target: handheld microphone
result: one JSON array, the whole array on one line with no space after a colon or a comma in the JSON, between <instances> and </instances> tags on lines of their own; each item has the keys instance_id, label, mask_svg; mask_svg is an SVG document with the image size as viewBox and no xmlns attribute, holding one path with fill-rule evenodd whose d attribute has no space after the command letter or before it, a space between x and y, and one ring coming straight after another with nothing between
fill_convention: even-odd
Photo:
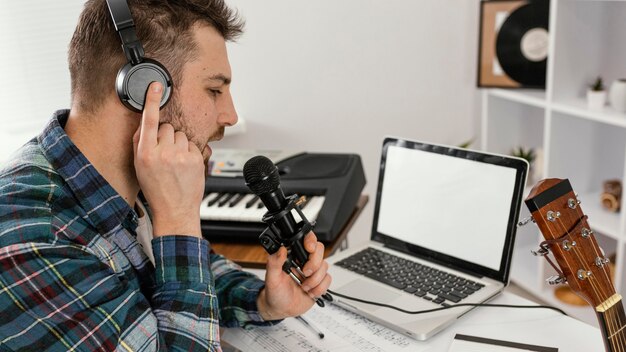
<instances>
[{"instance_id":1,"label":"handheld microphone","mask_svg":"<svg viewBox=\"0 0 626 352\"><path fill-rule=\"evenodd\" d=\"M269 226L259 237L261 243L268 253L273 254L282 246L286 247L288 251L287 259L282 269L300 285L306 277L301 269L307 261L309 256L304 247L304 236L312 230L314 225L308 221L296 203L297 195L285 196L280 186L280 180L278 169L269 158L259 155L248 160L243 167L243 174L246 184L253 193L259 197L268 210L261 220ZM295 209L302 220L297 223L291 211ZM318 298L315 302L320 306L324 307L324 302ZM321 296L330 301L332 297L328 294ZM293 268L298 275L294 274Z\"/></svg>"}]
</instances>

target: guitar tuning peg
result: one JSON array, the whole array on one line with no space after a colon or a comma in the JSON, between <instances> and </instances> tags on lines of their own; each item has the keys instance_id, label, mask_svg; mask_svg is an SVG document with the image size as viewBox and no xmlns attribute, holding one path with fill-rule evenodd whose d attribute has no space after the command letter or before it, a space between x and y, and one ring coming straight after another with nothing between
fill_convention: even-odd
<instances>
[{"instance_id":1,"label":"guitar tuning peg","mask_svg":"<svg viewBox=\"0 0 626 352\"><path fill-rule=\"evenodd\" d=\"M606 264L607 264L611 261L608 258L604 257L596 257L595 262L595 264L596 266L601 268L602 267Z\"/></svg>"},{"instance_id":2,"label":"guitar tuning peg","mask_svg":"<svg viewBox=\"0 0 626 352\"><path fill-rule=\"evenodd\" d=\"M581 203L580 202L572 198L569 198L567 202L568 203L568 207L572 209L576 209L577 205Z\"/></svg>"},{"instance_id":3,"label":"guitar tuning peg","mask_svg":"<svg viewBox=\"0 0 626 352\"><path fill-rule=\"evenodd\" d=\"M546 213L546 217L549 221L553 222L557 219L560 218L561 215L559 211L549 211Z\"/></svg>"},{"instance_id":4,"label":"guitar tuning peg","mask_svg":"<svg viewBox=\"0 0 626 352\"><path fill-rule=\"evenodd\" d=\"M554 285L566 283L566 279L562 276L558 275L554 275L547 278L546 281L549 285Z\"/></svg>"},{"instance_id":5,"label":"guitar tuning peg","mask_svg":"<svg viewBox=\"0 0 626 352\"><path fill-rule=\"evenodd\" d=\"M579 269L577 272L577 276L579 280L584 280L591 276L592 274L593 273L589 270Z\"/></svg>"},{"instance_id":6,"label":"guitar tuning peg","mask_svg":"<svg viewBox=\"0 0 626 352\"><path fill-rule=\"evenodd\" d=\"M530 222L533 221L531 222L535 223L534 217L533 219L532 216L528 216L530 217L525 218L518 222L517 227L522 227L526 225Z\"/></svg>"}]
</instances>

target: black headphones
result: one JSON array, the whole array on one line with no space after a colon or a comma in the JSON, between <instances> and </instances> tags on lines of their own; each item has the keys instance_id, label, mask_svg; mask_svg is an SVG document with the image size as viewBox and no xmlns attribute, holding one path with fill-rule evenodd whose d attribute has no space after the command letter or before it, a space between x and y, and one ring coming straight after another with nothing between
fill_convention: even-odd
<instances>
[{"instance_id":1,"label":"black headphones","mask_svg":"<svg viewBox=\"0 0 626 352\"><path fill-rule=\"evenodd\" d=\"M164 66L158 62L144 57L145 53L142 45L136 35L135 26L126 0L106 0L116 30L120 36L123 50L129 62L119 70L116 80L116 90L119 97L123 104L130 109L136 112L141 112L144 106L145 98L149 84L156 81L161 83L164 89L163 95L160 104L160 109L168 102L172 91L172 80L171 76Z\"/></svg>"}]
</instances>

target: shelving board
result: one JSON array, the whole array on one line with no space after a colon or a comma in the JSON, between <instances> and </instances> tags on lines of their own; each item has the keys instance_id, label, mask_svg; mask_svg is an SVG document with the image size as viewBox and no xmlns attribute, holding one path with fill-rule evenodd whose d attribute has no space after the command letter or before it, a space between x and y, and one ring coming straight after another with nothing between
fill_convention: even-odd
<instances>
[{"instance_id":1,"label":"shelving board","mask_svg":"<svg viewBox=\"0 0 626 352\"><path fill-rule=\"evenodd\" d=\"M562 113L603 123L620 127L626 127L626 113L619 112L607 105L602 109L595 110L587 107L586 100L582 98L576 99L571 98L563 101L558 101L551 104L551 108L555 111Z\"/></svg>"},{"instance_id":2,"label":"shelving board","mask_svg":"<svg viewBox=\"0 0 626 352\"><path fill-rule=\"evenodd\" d=\"M512 101L518 102L533 106L542 108L546 106L546 95L544 90L534 90L530 89L520 90L494 89L490 89L488 93L494 96Z\"/></svg>"}]
</instances>

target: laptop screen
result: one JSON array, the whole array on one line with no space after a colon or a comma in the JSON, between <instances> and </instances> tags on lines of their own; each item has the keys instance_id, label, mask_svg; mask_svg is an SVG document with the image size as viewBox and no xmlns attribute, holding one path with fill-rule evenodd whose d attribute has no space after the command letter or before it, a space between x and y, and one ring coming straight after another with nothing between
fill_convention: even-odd
<instances>
[{"instance_id":1,"label":"laptop screen","mask_svg":"<svg viewBox=\"0 0 626 352\"><path fill-rule=\"evenodd\" d=\"M468 269L493 278L508 277L508 267L526 174L527 165L523 160L448 147L389 138L384 143L378 189L374 229L374 237L402 250L428 257L458 269Z\"/></svg>"}]
</instances>

